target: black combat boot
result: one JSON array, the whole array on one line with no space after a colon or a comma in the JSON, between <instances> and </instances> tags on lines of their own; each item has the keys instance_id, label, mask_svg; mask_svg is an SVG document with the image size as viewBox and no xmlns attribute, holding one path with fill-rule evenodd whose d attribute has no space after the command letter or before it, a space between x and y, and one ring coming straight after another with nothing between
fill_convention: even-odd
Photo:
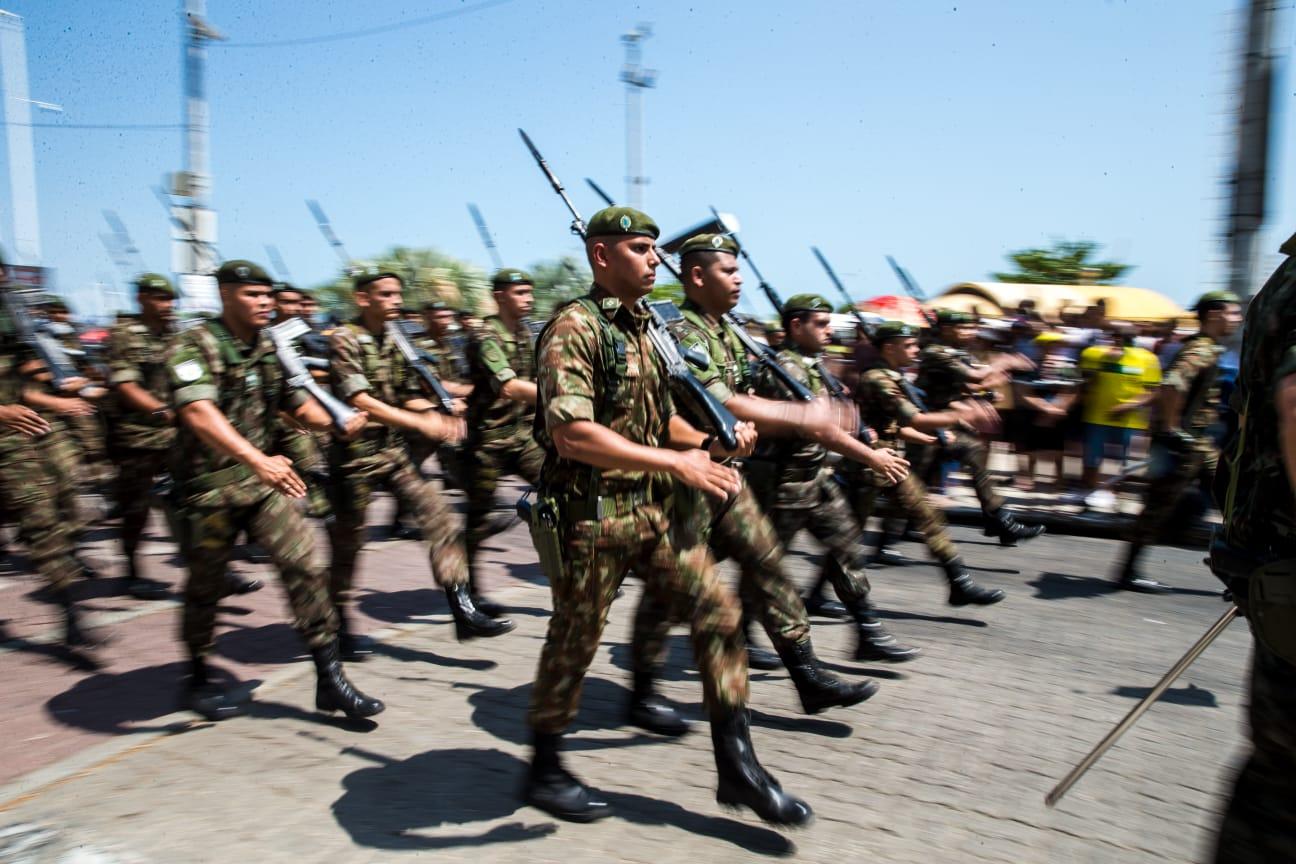
<instances>
[{"instance_id":1,"label":"black combat boot","mask_svg":"<svg viewBox=\"0 0 1296 864\"><path fill-rule=\"evenodd\" d=\"M466 583L455 587L446 587L445 592L455 624L456 637L460 642L477 637L493 637L503 635L515 629L515 623L508 619L492 619L481 612L475 604Z\"/></svg>"},{"instance_id":2,"label":"black combat boot","mask_svg":"<svg viewBox=\"0 0 1296 864\"><path fill-rule=\"evenodd\" d=\"M1005 597L1004 592L998 589L988 589L977 585L964 567L960 559L957 558L943 565L950 587L949 603L953 606L980 605L991 605L1002 601Z\"/></svg>"},{"instance_id":3,"label":"black combat boot","mask_svg":"<svg viewBox=\"0 0 1296 864\"><path fill-rule=\"evenodd\" d=\"M636 669L633 674L633 689L627 713L627 723L660 735L671 737L679 737L690 731L690 724L665 700L654 691L654 669L642 670Z\"/></svg>"},{"instance_id":4,"label":"black combat boot","mask_svg":"<svg viewBox=\"0 0 1296 864\"><path fill-rule=\"evenodd\" d=\"M842 603L827 598L825 592L828 582L827 576L822 571L814 587L802 598L808 615L827 618L842 619L847 617L847 611Z\"/></svg>"},{"instance_id":5,"label":"black combat boot","mask_svg":"<svg viewBox=\"0 0 1296 864\"><path fill-rule=\"evenodd\" d=\"M984 530L985 536L997 536L1001 546L1009 547L1015 546L1019 540L1030 540L1046 532L1045 526L1038 524L1029 525L1018 521L1005 507L993 513L985 513L986 525Z\"/></svg>"},{"instance_id":6,"label":"black combat boot","mask_svg":"<svg viewBox=\"0 0 1296 864\"><path fill-rule=\"evenodd\" d=\"M374 652L375 641L371 638L354 632L349 620L349 616L339 605L338 610L339 615L338 644L339 655L342 661L347 663L356 662L365 662Z\"/></svg>"},{"instance_id":7,"label":"black combat boot","mask_svg":"<svg viewBox=\"0 0 1296 864\"><path fill-rule=\"evenodd\" d=\"M83 626L80 617L80 613L72 599L69 589L65 588L55 593L56 597L63 610L65 627L64 638L64 646L75 651L92 651L106 644L108 640L102 635Z\"/></svg>"},{"instance_id":8,"label":"black combat boot","mask_svg":"<svg viewBox=\"0 0 1296 864\"><path fill-rule=\"evenodd\" d=\"M878 684L869 678L856 683L847 683L838 678L825 668L814 653L811 641L808 636L800 642L779 645L779 654L797 690L804 712L812 715L833 707L847 707L865 701L877 692Z\"/></svg>"},{"instance_id":9,"label":"black combat boot","mask_svg":"<svg viewBox=\"0 0 1296 864\"><path fill-rule=\"evenodd\" d=\"M339 654L337 639L333 639L324 645L311 650L317 672L316 709L322 711L342 711L350 718L363 718L377 715L385 709L384 703L377 699L369 697L356 689L345 676Z\"/></svg>"},{"instance_id":10,"label":"black combat boot","mask_svg":"<svg viewBox=\"0 0 1296 864\"><path fill-rule=\"evenodd\" d=\"M723 805L735 807L748 807L764 820L773 824L797 827L806 825L813 819L813 811L805 802L783 791L780 784L758 763L750 736L747 709L742 707L735 709L716 709L711 720L711 732L718 776L716 800Z\"/></svg>"},{"instance_id":11,"label":"black combat boot","mask_svg":"<svg viewBox=\"0 0 1296 864\"><path fill-rule=\"evenodd\" d=\"M226 570L222 591L222 597L250 594L260 590L264 585L263 581L258 579L249 579L234 571Z\"/></svg>"},{"instance_id":12,"label":"black combat boot","mask_svg":"<svg viewBox=\"0 0 1296 864\"><path fill-rule=\"evenodd\" d=\"M747 646L746 648L749 668L764 671L776 670L782 665L778 656L773 652L755 645L752 640L754 625L752 618L744 614L743 625Z\"/></svg>"},{"instance_id":13,"label":"black combat boot","mask_svg":"<svg viewBox=\"0 0 1296 864\"><path fill-rule=\"evenodd\" d=\"M138 599L147 600L160 600L168 598L170 594L169 587L163 582L139 575L134 555L132 552L128 557L126 584L126 590L129 595Z\"/></svg>"},{"instance_id":14,"label":"black combat boot","mask_svg":"<svg viewBox=\"0 0 1296 864\"><path fill-rule=\"evenodd\" d=\"M484 615L492 619L500 619L505 613L505 609L502 605L488 599L479 592L474 568L470 567L469 571L468 592L476 608Z\"/></svg>"},{"instance_id":15,"label":"black combat boot","mask_svg":"<svg viewBox=\"0 0 1296 864\"><path fill-rule=\"evenodd\" d=\"M599 797L597 792L584 785L564 768L559 755L562 735L534 732L533 736L534 756L525 781L522 796L525 803L566 821L586 823L601 819L613 813L610 804Z\"/></svg>"},{"instance_id":16,"label":"black combat boot","mask_svg":"<svg viewBox=\"0 0 1296 864\"><path fill-rule=\"evenodd\" d=\"M905 662L916 658L920 653L918 649L901 644L886 631L867 598L861 598L853 604L852 613L855 622L857 639L854 659L862 661L876 661Z\"/></svg>"},{"instance_id":17,"label":"black combat boot","mask_svg":"<svg viewBox=\"0 0 1296 864\"><path fill-rule=\"evenodd\" d=\"M240 698L210 680L205 661L200 657L193 657L191 661L191 671L187 685L185 706L210 721L215 722L241 716L247 713L247 697Z\"/></svg>"},{"instance_id":18,"label":"black combat boot","mask_svg":"<svg viewBox=\"0 0 1296 864\"><path fill-rule=\"evenodd\" d=\"M892 531L889 520L883 519L876 537L873 554L868 558L868 563L875 567L900 566L908 563L908 559L891 548L896 539L896 535Z\"/></svg>"},{"instance_id":19,"label":"black combat boot","mask_svg":"<svg viewBox=\"0 0 1296 864\"><path fill-rule=\"evenodd\" d=\"M1129 543L1126 548L1122 565L1117 573L1117 586L1122 589L1141 593L1156 594L1168 593L1169 588L1163 584L1142 575L1138 567L1138 562L1142 549L1141 545L1134 543Z\"/></svg>"}]
</instances>

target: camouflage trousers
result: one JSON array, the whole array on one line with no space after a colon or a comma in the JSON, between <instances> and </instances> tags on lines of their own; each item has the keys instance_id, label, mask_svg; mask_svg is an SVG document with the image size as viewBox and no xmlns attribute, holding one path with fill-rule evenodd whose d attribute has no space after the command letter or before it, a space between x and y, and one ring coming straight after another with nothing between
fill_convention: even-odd
<instances>
[{"instance_id":1,"label":"camouflage trousers","mask_svg":"<svg viewBox=\"0 0 1296 864\"><path fill-rule=\"evenodd\" d=\"M124 554L129 558L134 555L146 525L151 506L155 503L153 492L156 478L167 469L169 451L120 447L114 449L114 457L119 469L115 490L116 497L121 510L121 537Z\"/></svg>"},{"instance_id":2,"label":"camouflage trousers","mask_svg":"<svg viewBox=\"0 0 1296 864\"><path fill-rule=\"evenodd\" d=\"M958 550L947 531L947 523L942 513L929 502L927 489L913 472L894 486L880 487L869 481L860 482L861 472L849 472L844 475L848 482L850 505L861 527L866 526L869 518L874 513L879 495L885 493L891 504L912 522L915 529L923 534L925 544L933 557L942 564L947 564L958 558Z\"/></svg>"},{"instance_id":3,"label":"camouflage trousers","mask_svg":"<svg viewBox=\"0 0 1296 864\"><path fill-rule=\"evenodd\" d=\"M294 469L307 486L306 509L308 517L324 519L330 515L331 509L323 481L328 469L327 462L320 444L311 432L295 428L282 422L272 452L283 455L292 460Z\"/></svg>"},{"instance_id":4,"label":"camouflage trousers","mask_svg":"<svg viewBox=\"0 0 1296 864\"><path fill-rule=\"evenodd\" d=\"M820 575L831 583L837 596L849 607L867 598L871 587L865 573L865 558L860 546L862 524L852 511L841 489L830 473L820 473L810 507L802 508L775 507L771 512L771 518L780 542L786 548L800 531L805 529L826 548Z\"/></svg>"},{"instance_id":5,"label":"camouflage trousers","mask_svg":"<svg viewBox=\"0 0 1296 864\"><path fill-rule=\"evenodd\" d=\"M972 473L975 492L984 514L997 513L1003 506L1004 502L994 485L993 479L988 469L989 445L979 437L960 429L946 429L945 434L948 445L910 445L907 449L913 464L913 471L921 477L929 477L928 472L936 469L938 460L953 458Z\"/></svg>"},{"instance_id":6,"label":"camouflage trousers","mask_svg":"<svg viewBox=\"0 0 1296 864\"><path fill-rule=\"evenodd\" d=\"M467 561L460 535L461 527L458 517L447 505L435 483L422 477L407 456L394 456L384 467L360 471L349 471L337 465L331 467L328 487L334 518L328 529L332 550L330 573L330 591L335 603L341 608L351 599L356 561L367 537L366 512L375 491L383 487L413 515L428 545L431 571L439 586L452 587L467 583Z\"/></svg>"},{"instance_id":7,"label":"camouflage trousers","mask_svg":"<svg viewBox=\"0 0 1296 864\"><path fill-rule=\"evenodd\" d=\"M545 452L535 441L528 429L525 437L515 437L497 442L472 442L466 449L466 477L467 491L466 528L466 547L470 568L475 559L477 549L489 536L489 517L494 507L494 498L500 477L512 474L519 476L533 485L538 483Z\"/></svg>"},{"instance_id":8,"label":"camouflage trousers","mask_svg":"<svg viewBox=\"0 0 1296 864\"><path fill-rule=\"evenodd\" d=\"M67 427L77 452L80 465L80 478L84 483L93 484L104 482L112 475L112 468L107 455L105 428L102 417L97 413L89 416L79 416L66 418Z\"/></svg>"},{"instance_id":9,"label":"camouflage trousers","mask_svg":"<svg viewBox=\"0 0 1296 864\"><path fill-rule=\"evenodd\" d=\"M678 611L689 623L695 659L702 678L706 705L709 710L732 710L746 703L748 686L746 653L739 605L721 581L706 545L678 551L670 541L668 515L659 503L640 505L630 513L600 520L568 522L563 531L564 558L561 573L550 576L553 607L533 689L528 723L538 732L556 734L567 728L578 712L583 679L599 645L615 592L630 570L643 580L646 592L659 596L661 607Z\"/></svg>"},{"instance_id":10,"label":"camouflage trousers","mask_svg":"<svg viewBox=\"0 0 1296 864\"><path fill-rule=\"evenodd\" d=\"M1184 494L1194 482L1203 482L1208 489L1213 480L1219 460L1218 450L1212 444L1187 449L1168 458L1163 470L1159 470L1151 477L1144 498L1144 506L1131 530L1130 540L1140 546L1156 544L1168 522L1175 513Z\"/></svg>"},{"instance_id":11,"label":"camouflage trousers","mask_svg":"<svg viewBox=\"0 0 1296 864\"><path fill-rule=\"evenodd\" d=\"M55 420L51 432L35 440L35 448L48 468L54 481L55 499L61 519L75 541L84 525L78 499L77 473L78 469L78 453L75 441L63 423Z\"/></svg>"},{"instance_id":12,"label":"camouflage trousers","mask_svg":"<svg viewBox=\"0 0 1296 864\"><path fill-rule=\"evenodd\" d=\"M18 444L8 443L0 447L0 509L18 519L20 537L37 572L55 591L67 588L82 569L73 556L75 549L74 534L60 507L59 480L40 447L24 441Z\"/></svg>"},{"instance_id":13,"label":"camouflage trousers","mask_svg":"<svg viewBox=\"0 0 1296 864\"><path fill-rule=\"evenodd\" d=\"M333 639L338 627L338 616L330 599L325 574L313 563L313 534L289 499L273 491L255 504L220 508L187 507L180 512L181 546L189 571L184 591L184 608L181 637L193 657L207 656L213 650L216 613L225 588L227 564L238 535L244 531L269 554L277 568L292 611L294 627L311 648L320 647Z\"/></svg>"},{"instance_id":14,"label":"camouflage trousers","mask_svg":"<svg viewBox=\"0 0 1296 864\"><path fill-rule=\"evenodd\" d=\"M713 526L709 541L710 549L719 562L731 557L740 567L739 593L744 607L760 620L772 642L777 646L795 644L808 638L810 630L808 616L795 584L783 566L784 551L772 522L762 509L751 489L745 483L728 512ZM668 608L663 594L644 591L635 616L632 640L632 658L635 669L654 669L664 661L667 638L671 625L683 620L679 610Z\"/></svg>"},{"instance_id":15,"label":"camouflage trousers","mask_svg":"<svg viewBox=\"0 0 1296 864\"><path fill-rule=\"evenodd\" d=\"M406 447L413 465L422 472L424 463L432 456L436 456L442 472L442 482L445 488L463 490L467 488L467 456L465 447L461 444L451 445L433 441L421 435L409 434L406 438Z\"/></svg>"},{"instance_id":16,"label":"camouflage trousers","mask_svg":"<svg viewBox=\"0 0 1296 864\"><path fill-rule=\"evenodd\" d=\"M1248 712L1252 752L1236 780L1218 837L1215 861L1225 864L1256 864L1283 861L1296 861L1296 666L1274 653L1258 639L1254 641Z\"/></svg>"}]
</instances>

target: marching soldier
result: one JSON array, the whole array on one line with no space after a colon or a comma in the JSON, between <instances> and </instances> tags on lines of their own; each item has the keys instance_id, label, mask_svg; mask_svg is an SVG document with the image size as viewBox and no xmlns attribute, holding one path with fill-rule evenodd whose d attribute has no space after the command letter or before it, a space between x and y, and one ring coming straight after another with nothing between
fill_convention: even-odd
<instances>
[{"instance_id":1,"label":"marching soldier","mask_svg":"<svg viewBox=\"0 0 1296 864\"><path fill-rule=\"evenodd\" d=\"M499 605L482 600L476 583L474 565L479 545L497 528L490 518L499 477L514 473L533 485L538 482L545 453L532 436L536 396L534 351L527 319L533 308L533 280L525 271L504 268L494 275L491 286L499 314L486 317L478 330L469 339L467 354L472 390L468 399L466 416L468 433L465 442L467 494L466 536L470 589L480 610L494 618L503 613Z\"/></svg>"},{"instance_id":2,"label":"marching soldier","mask_svg":"<svg viewBox=\"0 0 1296 864\"><path fill-rule=\"evenodd\" d=\"M355 563L367 535L365 516L373 491L383 485L415 518L427 544L432 575L445 592L459 639L500 636L515 628L512 620L492 620L478 609L469 593L467 562L456 517L433 484L419 474L403 444L400 432L413 432L438 441L459 439L463 433L462 421L436 412L421 391L419 380L386 332L387 323L398 317L404 287L401 275L372 265L355 274L353 281L358 319L335 329L331 334L330 382L334 393L355 408L368 413L370 421L363 434L351 441L334 440L329 450L330 497L335 519L328 529L332 543L331 594L342 613L343 650L357 660L372 649L349 626L346 610L354 580Z\"/></svg>"},{"instance_id":3,"label":"marching soldier","mask_svg":"<svg viewBox=\"0 0 1296 864\"><path fill-rule=\"evenodd\" d=\"M319 442L328 440L326 435L318 436L280 417L274 451L287 456L308 488L306 499L306 515L312 518L326 519L332 514L325 489L327 464ZM303 316L305 293L290 283L280 282L274 286L273 293L275 308L273 319L274 324ZM312 336L323 341L323 337L308 333L303 339L304 353L312 353L306 342Z\"/></svg>"},{"instance_id":4,"label":"marching soldier","mask_svg":"<svg viewBox=\"0 0 1296 864\"><path fill-rule=\"evenodd\" d=\"M1252 752L1239 774L1224 813L1215 860L1221 864L1251 864L1296 860L1296 624L1292 585L1296 585L1296 508L1292 505L1296 483L1296 289L1296 238L1294 234L1280 249L1287 257L1249 305L1233 404L1239 409L1239 428L1235 439L1228 446L1215 479L1216 498L1223 511L1222 543L1250 561L1235 572L1217 568L1251 625L1254 643L1247 705Z\"/></svg>"},{"instance_id":5,"label":"marching soldier","mask_svg":"<svg viewBox=\"0 0 1296 864\"><path fill-rule=\"evenodd\" d=\"M173 342L165 360L172 408L179 420L174 475L181 503L182 549L188 564L182 632L192 662L187 694L189 707L211 721L243 714L246 705L211 679L206 659L213 649L216 610L223 591L227 563L237 536L244 531L267 551L277 567L292 609L295 627L311 650L317 671L316 708L323 711L342 711L352 717L368 717L383 711L383 702L360 693L345 677L338 652L336 612L329 595L325 574L313 564L313 537L288 499L304 497L306 488L286 457L268 453L280 411L313 428L332 428L328 413L303 391L287 389L282 368L262 328L268 324L273 303L270 276L257 264L235 259L224 263L216 273L223 313L183 332ZM344 431L349 436L359 432L367 417L360 411Z\"/></svg>"},{"instance_id":6,"label":"marching soldier","mask_svg":"<svg viewBox=\"0 0 1296 864\"><path fill-rule=\"evenodd\" d=\"M1165 372L1160 389L1154 431L1154 469L1144 497L1144 507L1134 525L1116 581L1121 588L1146 593L1160 593L1166 590L1162 584L1141 574L1137 563L1144 546L1156 543L1185 493L1195 481L1207 487L1215 476L1219 455L1210 427L1217 421L1220 390L1218 383L1219 361L1226 349L1223 344L1241 325L1240 299L1229 291L1216 291L1202 295L1195 307L1200 325L1199 332L1188 338Z\"/></svg>"},{"instance_id":7,"label":"marching soldier","mask_svg":"<svg viewBox=\"0 0 1296 864\"><path fill-rule=\"evenodd\" d=\"M546 329L538 347L537 439L546 450L538 501L532 518L533 536L552 590L554 606L533 689L529 718L535 751L523 792L526 802L568 821L590 821L608 815L611 807L564 768L559 753L562 733L577 713L583 677L596 652L615 590L630 570L690 622L695 657L702 677L719 779L718 802L751 807L765 820L781 824L804 825L812 816L809 806L785 792L755 759L746 711L747 671L738 604L722 585L705 545L678 547L672 538L671 481L719 497L736 494L741 488L736 472L711 460L733 456L675 414L665 372L647 334L652 320L638 302L652 290L659 261L655 250L656 226L647 215L626 207L599 210L588 223L586 247L595 280L590 294L562 307ZM750 452L754 432L744 423L739 428L740 452Z\"/></svg>"},{"instance_id":8,"label":"marching soldier","mask_svg":"<svg viewBox=\"0 0 1296 864\"><path fill-rule=\"evenodd\" d=\"M105 448L105 413L101 410L94 413L65 416L65 421L71 442L78 453L80 465L77 473L83 485L92 484L97 487L107 479L111 471ZM47 328L71 354L78 371L95 384L102 385L104 381L101 371L88 359L70 308L64 299L55 295L47 295L42 310L48 322Z\"/></svg>"},{"instance_id":9,"label":"marching soldier","mask_svg":"<svg viewBox=\"0 0 1296 864\"><path fill-rule=\"evenodd\" d=\"M995 364L977 364L966 349L976 334L976 317L968 313L951 310L939 310L937 314L938 338L921 351L917 385L926 395L926 411L945 412L953 402L973 396L973 389L983 391L1007 380L1007 373L1015 369L1029 368L1029 362L1017 355L1003 355ZM960 461L973 475L974 487L987 523L986 535L998 537L1003 546L1013 546L1019 540L1034 538L1044 532L1044 526L1022 524L1006 510L988 469L989 449L983 440L956 423L945 432L946 443L942 445L948 455ZM913 462L926 468L944 456L935 447L916 445Z\"/></svg>"},{"instance_id":10,"label":"marching soldier","mask_svg":"<svg viewBox=\"0 0 1296 864\"><path fill-rule=\"evenodd\" d=\"M917 329L899 322L885 322L876 328L873 337L882 365L868 371L861 378L859 395L864 423L877 432L879 447L898 448L906 437L906 428L930 433L961 422L975 428L985 428L993 422L993 417L987 409L976 402L951 402L944 411L923 413L913 400L903 370L912 366L918 355ZM976 584L963 565L956 546L947 533L944 516L927 501L927 490L913 472L886 490L895 505L905 512L922 534L929 552L943 567L950 587L949 602L954 606L995 604L1005 598L999 589L987 589ZM880 489L877 479L851 470L846 473L851 491L851 503L861 525L867 523Z\"/></svg>"}]
</instances>

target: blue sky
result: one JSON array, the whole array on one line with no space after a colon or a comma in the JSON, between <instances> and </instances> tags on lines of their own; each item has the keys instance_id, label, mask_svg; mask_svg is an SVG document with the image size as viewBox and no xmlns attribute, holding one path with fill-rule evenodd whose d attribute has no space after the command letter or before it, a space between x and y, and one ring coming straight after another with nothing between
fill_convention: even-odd
<instances>
[{"instance_id":1,"label":"blue sky","mask_svg":"<svg viewBox=\"0 0 1296 864\"><path fill-rule=\"evenodd\" d=\"M858 298L899 291L883 257L893 253L930 293L1001 267L1004 252L1061 237L1097 239L1114 256L1137 265L1127 281L1186 300L1221 280L1222 182L1232 147L1229 125L1240 22L1239 0L848 2L663 2L648 4L511 0L453 18L370 37L279 48L234 47L238 43L327 35L413 19L469 3L208 0L208 17L232 42L209 53L214 191L223 254L266 261L265 244L277 245L297 281L310 285L330 277L338 266L302 202L318 198L353 255L372 256L390 244L429 245L488 266L465 205L479 204L507 261L519 264L578 250L562 208L519 143L515 127L527 128L588 216L598 205L581 180L591 176L619 198L625 196L624 91L616 77L624 56L618 36L640 20L654 23L644 63L659 70L658 86L645 95L647 209L667 231L700 221L710 204L740 215L744 240L768 279L784 293L829 289L807 247L820 245ZM64 115L35 114L35 122L163 124L180 122L179 0L96 3L23 0L4 7L26 18L31 97L64 105ZM34 129L43 249L63 291L93 312L99 302L83 294L96 279L120 281L100 242L103 208L119 212L152 269L168 268L169 227L150 188L181 164L182 131ZM1271 185L1271 230L1262 243L1267 268L1296 222L1291 173L1281 163ZM1274 153L1290 150L1292 114L1283 112ZM6 178L0 232L10 248ZM1285 79L1278 102L1291 102L1293 81Z\"/></svg>"}]
</instances>

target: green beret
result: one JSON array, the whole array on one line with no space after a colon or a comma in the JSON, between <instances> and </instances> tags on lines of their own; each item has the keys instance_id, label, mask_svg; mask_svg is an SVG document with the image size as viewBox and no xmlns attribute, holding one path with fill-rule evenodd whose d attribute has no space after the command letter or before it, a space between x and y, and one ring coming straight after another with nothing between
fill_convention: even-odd
<instances>
[{"instance_id":1,"label":"green beret","mask_svg":"<svg viewBox=\"0 0 1296 864\"><path fill-rule=\"evenodd\" d=\"M764 326L764 332L768 335L784 331L784 328L781 322L777 320L774 320L765 322Z\"/></svg>"},{"instance_id":2,"label":"green beret","mask_svg":"<svg viewBox=\"0 0 1296 864\"><path fill-rule=\"evenodd\" d=\"M276 282L273 288L273 293L277 295L281 293L291 293L306 294L301 290L294 285L288 282Z\"/></svg>"},{"instance_id":3,"label":"green beret","mask_svg":"<svg viewBox=\"0 0 1296 864\"><path fill-rule=\"evenodd\" d=\"M698 252L724 252L737 256L739 248L737 242L730 236L723 234L698 234L685 241L679 249L679 257L682 259L691 253Z\"/></svg>"},{"instance_id":4,"label":"green beret","mask_svg":"<svg viewBox=\"0 0 1296 864\"><path fill-rule=\"evenodd\" d=\"M885 321L875 327L871 338L874 343L879 345L891 339L917 337L919 333L917 327L901 321Z\"/></svg>"},{"instance_id":5,"label":"green beret","mask_svg":"<svg viewBox=\"0 0 1296 864\"><path fill-rule=\"evenodd\" d=\"M273 286L275 281L266 270L251 261L240 259L234 259L223 263L216 272L215 276L218 284L243 284Z\"/></svg>"},{"instance_id":6,"label":"green beret","mask_svg":"<svg viewBox=\"0 0 1296 864\"><path fill-rule=\"evenodd\" d=\"M378 280L385 278L395 278L404 286L404 280L401 274L392 269L374 263L358 264L352 269L353 290L359 290Z\"/></svg>"},{"instance_id":7,"label":"green beret","mask_svg":"<svg viewBox=\"0 0 1296 864\"><path fill-rule=\"evenodd\" d=\"M446 311L452 309L448 304L441 300L428 300L422 306L422 310L425 312L436 311Z\"/></svg>"},{"instance_id":8,"label":"green beret","mask_svg":"<svg viewBox=\"0 0 1296 864\"><path fill-rule=\"evenodd\" d=\"M1202 295L1193 307L1192 311L1201 312L1231 304L1241 304L1240 298L1232 292L1227 290L1215 290Z\"/></svg>"},{"instance_id":9,"label":"green beret","mask_svg":"<svg viewBox=\"0 0 1296 864\"><path fill-rule=\"evenodd\" d=\"M528 284L534 286L534 280L527 272L517 269L504 268L496 272L492 278L492 285L495 290L501 290L514 285Z\"/></svg>"},{"instance_id":10,"label":"green beret","mask_svg":"<svg viewBox=\"0 0 1296 864\"><path fill-rule=\"evenodd\" d=\"M656 240L660 234L659 228L649 216L633 208L621 206L611 206L596 212L587 223L587 238L594 238L606 236L633 235L648 236Z\"/></svg>"},{"instance_id":11,"label":"green beret","mask_svg":"<svg viewBox=\"0 0 1296 864\"><path fill-rule=\"evenodd\" d=\"M143 273L133 281L138 291L152 293L165 294L173 298L177 296L177 292L169 279L163 275L155 273Z\"/></svg>"},{"instance_id":12,"label":"green beret","mask_svg":"<svg viewBox=\"0 0 1296 864\"><path fill-rule=\"evenodd\" d=\"M786 315L803 312L832 312L833 308L829 302L819 294L796 294L787 300L782 311Z\"/></svg>"},{"instance_id":13,"label":"green beret","mask_svg":"<svg viewBox=\"0 0 1296 864\"><path fill-rule=\"evenodd\" d=\"M953 325L977 324L977 317L970 313L962 311L946 309L941 309L936 311L936 318L938 326Z\"/></svg>"}]
</instances>

